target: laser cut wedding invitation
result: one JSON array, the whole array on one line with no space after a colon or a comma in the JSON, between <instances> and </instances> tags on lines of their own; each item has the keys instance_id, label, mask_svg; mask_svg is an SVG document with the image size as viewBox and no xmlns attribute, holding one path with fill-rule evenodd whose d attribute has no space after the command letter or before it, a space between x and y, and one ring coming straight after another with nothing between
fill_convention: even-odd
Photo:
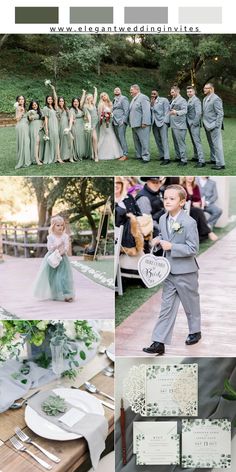
<instances>
[{"instance_id":1,"label":"laser cut wedding invitation","mask_svg":"<svg viewBox=\"0 0 236 472\"><path fill-rule=\"evenodd\" d=\"M146 407L146 416L197 416L198 412L198 364L175 364L173 365L151 365L146 367L145 399Z\"/></svg>"}]
</instances>

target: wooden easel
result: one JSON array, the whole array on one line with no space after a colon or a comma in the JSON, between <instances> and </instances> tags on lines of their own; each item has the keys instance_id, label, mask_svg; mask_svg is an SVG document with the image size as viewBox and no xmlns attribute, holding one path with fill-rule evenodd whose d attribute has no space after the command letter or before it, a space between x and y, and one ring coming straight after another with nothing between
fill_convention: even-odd
<instances>
[{"instance_id":1,"label":"wooden easel","mask_svg":"<svg viewBox=\"0 0 236 472\"><path fill-rule=\"evenodd\" d=\"M109 224L112 219L112 223L113 221L113 217L111 207L111 198L109 197L105 204L104 209L100 218L97 235L95 251L93 256L93 260L95 260L98 252L99 246L103 241L104 243L103 255L107 254L106 253L107 242L108 236Z\"/></svg>"}]
</instances>

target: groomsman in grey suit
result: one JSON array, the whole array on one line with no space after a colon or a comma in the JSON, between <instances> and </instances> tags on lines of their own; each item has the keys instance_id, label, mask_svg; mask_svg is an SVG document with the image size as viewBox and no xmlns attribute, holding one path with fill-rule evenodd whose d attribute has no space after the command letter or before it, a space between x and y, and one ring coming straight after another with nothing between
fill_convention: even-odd
<instances>
[{"instance_id":1,"label":"groomsman in grey suit","mask_svg":"<svg viewBox=\"0 0 236 472\"><path fill-rule=\"evenodd\" d=\"M113 111L113 125L114 131L123 151L123 156L118 159L121 160L128 160L128 148L126 138L126 129L128 121L129 109L129 101L127 97L122 95L119 87L114 88Z\"/></svg>"},{"instance_id":2,"label":"groomsman in grey suit","mask_svg":"<svg viewBox=\"0 0 236 472\"><path fill-rule=\"evenodd\" d=\"M187 125L192 143L193 144L194 154L192 161L197 161L196 167L200 167L200 168L205 166L205 162L203 150L201 140L200 134L202 111L202 107L201 102L196 95L196 89L192 86L187 86L187 95L189 98L187 104Z\"/></svg>"},{"instance_id":3,"label":"groomsman in grey suit","mask_svg":"<svg viewBox=\"0 0 236 472\"><path fill-rule=\"evenodd\" d=\"M137 84L133 84L130 89L130 93L132 97L132 100L129 107L129 123L132 130L133 137L136 154L136 158L141 160L145 163L149 162L150 158L149 145L151 122L151 118L150 101L148 97L140 92L140 88Z\"/></svg>"},{"instance_id":4,"label":"groomsman in grey suit","mask_svg":"<svg viewBox=\"0 0 236 472\"><path fill-rule=\"evenodd\" d=\"M169 113L170 107L168 99L159 96L158 91L154 89L151 93L151 110L152 128L157 147L159 151L159 156L161 161L161 165L167 165L170 163L170 159L168 139L168 135Z\"/></svg>"},{"instance_id":5,"label":"groomsman in grey suit","mask_svg":"<svg viewBox=\"0 0 236 472\"><path fill-rule=\"evenodd\" d=\"M206 83L203 89L205 97L203 101L203 122L206 133L207 138L210 148L210 163L213 164L211 168L217 170L225 169L225 165L223 147L222 136L221 129L223 129L223 118L224 114L222 101L220 97L214 93L214 87L212 83Z\"/></svg>"},{"instance_id":6,"label":"groomsman in grey suit","mask_svg":"<svg viewBox=\"0 0 236 472\"><path fill-rule=\"evenodd\" d=\"M169 115L170 119L170 126L172 130L172 134L176 156L174 161L179 162L179 166L183 166L187 165L187 160L186 145L185 138L186 140L187 126L186 118L187 112L187 102L180 94L180 89L176 86L172 86L170 92L172 98Z\"/></svg>"}]
</instances>

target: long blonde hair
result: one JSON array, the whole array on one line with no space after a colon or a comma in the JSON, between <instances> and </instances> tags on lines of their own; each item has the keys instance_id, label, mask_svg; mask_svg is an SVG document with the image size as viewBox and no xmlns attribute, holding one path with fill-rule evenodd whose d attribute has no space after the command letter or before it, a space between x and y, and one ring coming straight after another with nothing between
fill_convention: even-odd
<instances>
[{"instance_id":1,"label":"long blonde hair","mask_svg":"<svg viewBox=\"0 0 236 472\"><path fill-rule=\"evenodd\" d=\"M102 92L100 95L100 100L98 106L98 111L101 112L104 110L104 106L107 105L111 110L112 112L112 103L110 99L108 94L106 92ZM101 97L106 97L106 100L102 100L104 99Z\"/></svg>"},{"instance_id":2,"label":"long blonde hair","mask_svg":"<svg viewBox=\"0 0 236 472\"><path fill-rule=\"evenodd\" d=\"M180 186L181 184L184 188L185 187L187 186L186 177L187 176L182 176L184 177L180 177ZM193 182L191 183L192 187L193 188L197 186L197 182L196 181L195 176L193 176Z\"/></svg>"}]
</instances>

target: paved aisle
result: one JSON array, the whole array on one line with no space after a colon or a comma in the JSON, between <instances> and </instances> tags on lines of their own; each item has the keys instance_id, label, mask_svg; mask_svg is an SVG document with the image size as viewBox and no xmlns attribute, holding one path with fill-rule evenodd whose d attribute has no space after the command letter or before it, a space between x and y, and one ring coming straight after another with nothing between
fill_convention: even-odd
<instances>
[{"instance_id":1,"label":"paved aisle","mask_svg":"<svg viewBox=\"0 0 236 472\"><path fill-rule=\"evenodd\" d=\"M200 269L200 286L202 321L202 339L198 344L191 346L186 346L184 342L188 332L186 317L181 306L178 314L171 346L167 346L166 355L173 356L235 356L236 350L236 228L218 241L198 258ZM124 321L116 330L116 355L135 356L147 356L141 348L150 344L150 335L160 308L161 290L154 295L135 312Z\"/></svg>"},{"instance_id":2,"label":"paved aisle","mask_svg":"<svg viewBox=\"0 0 236 472\"><path fill-rule=\"evenodd\" d=\"M49 301L39 301L33 298L32 293L32 286L39 269L42 259L27 259L10 257L6 257L4 262L0 268L0 305L7 311L14 314L23 319L56 319L64 317L66 319L99 319L112 318L114 315L114 293L112 290L95 283L73 268L74 281L76 290L76 298L73 303L69 303L47 300ZM72 257L74 260L79 258Z\"/></svg>"}]
</instances>

